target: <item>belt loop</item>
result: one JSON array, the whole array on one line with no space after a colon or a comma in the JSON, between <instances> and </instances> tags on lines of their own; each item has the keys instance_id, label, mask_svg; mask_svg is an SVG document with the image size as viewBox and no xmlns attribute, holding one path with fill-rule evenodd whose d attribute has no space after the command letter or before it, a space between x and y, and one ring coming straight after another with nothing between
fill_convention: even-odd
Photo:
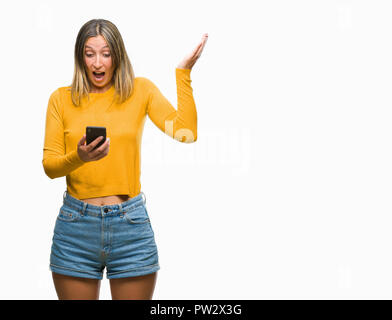
<instances>
[{"instance_id":1,"label":"belt loop","mask_svg":"<svg viewBox=\"0 0 392 320\"><path fill-rule=\"evenodd\" d=\"M63 194L63 199L67 198L66 197L66 189Z\"/></svg>"},{"instance_id":2,"label":"belt loop","mask_svg":"<svg viewBox=\"0 0 392 320\"><path fill-rule=\"evenodd\" d=\"M83 207L81 213L83 216L86 209L88 203L84 202L83 205Z\"/></svg>"},{"instance_id":3,"label":"belt loop","mask_svg":"<svg viewBox=\"0 0 392 320\"><path fill-rule=\"evenodd\" d=\"M122 212L122 206L120 202L119 204L119 209L120 215Z\"/></svg>"},{"instance_id":4,"label":"belt loop","mask_svg":"<svg viewBox=\"0 0 392 320\"><path fill-rule=\"evenodd\" d=\"M145 192L141 192L141 194L143 198L144 204L146 204L146 197L144 193Z\"/></svg>"}]
</instances>

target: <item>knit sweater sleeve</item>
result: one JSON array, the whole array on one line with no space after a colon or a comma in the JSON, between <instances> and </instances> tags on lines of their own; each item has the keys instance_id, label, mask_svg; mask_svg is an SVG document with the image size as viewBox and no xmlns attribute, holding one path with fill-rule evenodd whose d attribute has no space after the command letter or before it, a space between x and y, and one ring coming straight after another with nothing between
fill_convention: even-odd
<instances>
[{"instance_id":1,"label":"knit sweater sleeve","mask_svg":"<svg viewBox=\"0 0 392 320\"><path fill-rule=\"evenodd\" d=\"M170 102L165 97L154 83L147 79L148 89L148 94L147 113L154 124L163 132L179 142L191 143L197 141L197 112L193 94L193 90L191 86L191 80L190 75L191 69L184 69L176 68L177 104L177 111Z\"/></svg>"},{"instance_id":2,"label":"knit sweater sleeve","mask_svg":"<svg viewBox=\"0 0 392 320\"><path fill-rule=\"evenodd\" d=\"M46 175L52 179L59 177L65 176L85 163L79 156L77 152L77 146L65 155L64 130L61 107L60 93L58 89L52 93L49 99L46 115L46 120L42 164Z\"/></svg>"}]
</instances>

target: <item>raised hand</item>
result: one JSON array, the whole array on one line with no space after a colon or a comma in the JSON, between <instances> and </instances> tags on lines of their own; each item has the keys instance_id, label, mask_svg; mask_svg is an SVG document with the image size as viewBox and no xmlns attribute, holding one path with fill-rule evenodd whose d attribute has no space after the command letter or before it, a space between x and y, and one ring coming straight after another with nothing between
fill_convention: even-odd
<instances>
[{"instance_id":1,"label":"raised hand","mask_svg":"<svg viewBox=\"0 0 392 320\"><path fill-rule=\"evenodd\" d=\"M206 33L205 33L202 38L202 39L195 49L184 58L177 67L177 68L186 69L192 69L197 60L200 56L203 50L208 38L208 34Z\"/></svg>"}]
</instances>

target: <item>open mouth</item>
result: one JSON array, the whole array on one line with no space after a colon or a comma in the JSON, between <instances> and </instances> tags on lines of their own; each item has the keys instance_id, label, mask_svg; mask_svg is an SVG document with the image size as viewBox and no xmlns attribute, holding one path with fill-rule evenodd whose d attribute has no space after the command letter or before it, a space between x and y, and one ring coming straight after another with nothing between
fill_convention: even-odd
<instances>
[{"instance_id":1,"label":"open mouth","mask_svg":"<svg viewBox=\"0 0 392 320\"><path fill-rule=\"evenodd\" d=\"M98 81L102 80L104 78L105 72L97 72L93 71L94 78Z\"/></svg>"}]
</instances>

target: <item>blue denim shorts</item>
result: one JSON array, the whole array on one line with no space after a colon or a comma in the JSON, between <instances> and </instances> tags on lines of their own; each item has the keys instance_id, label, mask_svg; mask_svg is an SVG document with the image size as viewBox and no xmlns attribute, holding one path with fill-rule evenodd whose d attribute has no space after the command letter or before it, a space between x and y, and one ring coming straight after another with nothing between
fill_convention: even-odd
<instances>
[{"instance_id":1,"label":"blue denim shorts","mask_svg":"<svg viewBox=\"0 0 392 320\"><path fill-rule=\"evenodd\" d=\"M145 203L145 196L143 192L128 200L119 204L100 206L92 205L73 197L65 190L63 198L63 204L59 210L54 229L50 258L50 270L56 273L71 276L98 279L102 279L105 266L108 279L138 276L153 273L160 269L156 242L149 215Z\"/></svg>"}]
</instances>

